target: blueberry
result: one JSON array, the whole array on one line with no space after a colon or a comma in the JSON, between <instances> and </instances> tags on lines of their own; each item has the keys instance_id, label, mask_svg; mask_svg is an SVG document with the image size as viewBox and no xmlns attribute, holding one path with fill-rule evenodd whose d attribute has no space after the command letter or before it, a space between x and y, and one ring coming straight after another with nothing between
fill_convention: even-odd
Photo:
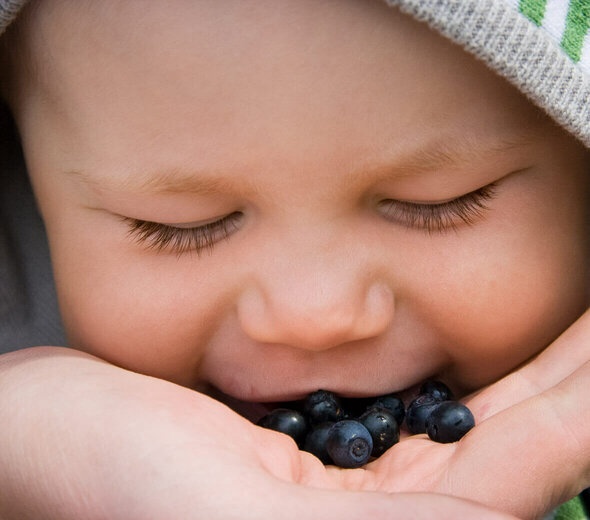
<instances>
[{"instance_id":1,"label":"blueberry","mask_svg":"<svg viewBox=\"0 0 590 520\"><path fill-rule=\"evenodd\" d=\"M323 390L317 390L307 396L304 402L304 412L312 425L319 424L323 422L336 422L344 418L344 412L340 398L335 393Z\"/></svg>"},{"instance_id":2,"label":"blueberry","mask_svg":"<svg viewBox=\"0 0 590 520\"><path fill-rule=\"evenodd\" d=\"M332 464L332 461L327 451L326 444L328 437L329 431L334 423L332 422L325 422L316 426L307 434L304 445L303 450L313 454L325 464Z\"/></svg>"},{"instance_id":3,"label":"blueberry","mask_svg":"<svg viewBox=\"0 0 590 520\"><path fill-rule=\"evenodd\" d=\"M406 412L406 424L411 433L415 434L422 433L426 433L426 421L431 413L441 402L433 396L426 394L424 394L419 396L410 403Z\"/></svg>"},{"instance_id":4,"label":"blueberry","mask_svg":"<svg viewBox=\"0 0 590 520\"><path fill-rule=\"evenodd\" d=\"M445 401L454 399L452 392L447 385L439 381L429 380L422 384L419 394L422 395L426 394L432 396L440 401Z\"/></svg>"},{"instance_id":5,"label":"blueberry","mask_svg":"<svg viewBox=\"0 0 590 520\"><path fill-rule=\"evenodd\" d=\"M358 421L365 426L371 435L373 442L373 449L371 453L372 457L378 457L384 453L389 448L399 441L399 426L393 414L384 408L372 408L359 417Z\"/></svg>"},{"instance_id":6,"label":"blueberry","mask_svg":"<svg viewBox=\"0 0 590 520\"><path fill-rule=\"evenodd\" d=\"M456 401L449 401L441 402L432 412L426 422L427 432L431 440L441 443L450 443L455 442L462 438L469 430L475 426L474 418L471 412L467 407Z\"/></svg>"},{"instance_id":7,"label":"blueberry","mask_svg":"<svg viewBox=\"0 0 590 520\"><path fill-rule=\"evenodd\" d=\"M277 408L257 421L257 425L283 433L293 438L299 446L304 441L308 428L306 419L300 412L284 408Z\"/></svg>"},{"instance_id":8,"label":"blueberry","mask_svg":"<svg viewBox=\"0 0 590 520\"><path fill-rule=\"evenodd\" d=\"M336 423L330 428L326 445L327 451L331 458L334 464L343 468L357 468L363 466L370 458L373 447L373 443L371 435L365 426L359 422L354 420L343 420Z\"/></svg>"},{"instance_id":9,"label":"blueberry","mask_svg":"<svg viewBox=\"0 0 590 520\"><path fill-rule=\"evenodd\" d=\"M398 398L395 394L388 394L379 397L370 404L367 408L368 411L372 408L384 408L390 412L394 417L398 425L401 425L405 417L405 410L404 405L402 400Z\"/></svg>"}]
</instances>

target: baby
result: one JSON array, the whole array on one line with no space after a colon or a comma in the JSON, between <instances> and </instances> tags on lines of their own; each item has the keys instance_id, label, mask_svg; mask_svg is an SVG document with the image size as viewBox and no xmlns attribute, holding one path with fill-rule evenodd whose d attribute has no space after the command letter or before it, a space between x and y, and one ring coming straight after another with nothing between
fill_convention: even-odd
<instances>
[{"instance_id":1,"label":"baby","mask_svg":"<svg viewBox=\"0 0 590 520\"><path fill-rule=\"evenodd\" d=\"M451 41L381 0L127 1L32 0L2 37L2 94L15 120L34 193L47 233L57 294L68 346L26 348L0 356L0 519L44 519L423 518L537 518L590 486L590 408L582 399L590 376L587 344L590 339L588 214L590 153L584 144L502 78ZM422 435L407 437L374 462L355 471L324 466L284 435L259 428L221 402L251 419L277 402L297 400L321 387L349 398L399 392L408 397L427 378L441 379L472 409L478 425L458 443L439 446Z\"/></svg>"}]
</instances>

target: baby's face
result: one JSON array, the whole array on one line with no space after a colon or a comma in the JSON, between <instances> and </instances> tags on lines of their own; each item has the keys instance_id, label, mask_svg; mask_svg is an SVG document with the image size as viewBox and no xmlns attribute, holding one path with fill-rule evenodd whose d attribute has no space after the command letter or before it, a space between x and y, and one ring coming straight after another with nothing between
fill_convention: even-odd
<instances>
[{"instance_id":1,"label":"baby's face","mask_svg":"<svg viewBox=\"0 0 590 520\"><path fill-rule=\"evenodd\" d=\"M34 186L48 230L60 303L70 344L119 365L195 388L206 383L245 401L292 400L321 387L350 396L374 395L405 389L433 375L463 392L497 379L544 348L587 307L588 257L586 214L589 160L585 149L539 114L518 92L458 48L376 0L290 0L159 2L128 1L80 2L42 2L30 21L33 51L44 53L36 80L25 82L15 109Z\"/></svg>"}]
</instances>

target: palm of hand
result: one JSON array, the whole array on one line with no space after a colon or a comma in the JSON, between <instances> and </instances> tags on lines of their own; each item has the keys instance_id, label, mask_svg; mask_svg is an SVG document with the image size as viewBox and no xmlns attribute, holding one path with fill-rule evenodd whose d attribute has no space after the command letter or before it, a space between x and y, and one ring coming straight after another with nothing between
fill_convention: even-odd
<instances>
[{"instance_id":1,"label":"palm of hand","mask_svg":"<svg viewBox=\"0 0 590 520\"><path fill-rule=\"evenodd\" d=\"M294 443L284 435L264 430L245 422L242 426L251 442L248 450L256 455L258 463L271 475L284 481L315 488L354 491L377 491L391 493L430 492L466 498L527 518L538 517L576 494L590 484L590 435L589 431L590 409L583 401L581 389L586 387L590 374L590 361L585 339L590 332L590 313L586 313L542 354L519 370L491 386L463 400L476 416L476 426L460 442L446 445L432 442L424 434L403 439L382 456L361 469L345 470L333 466L325 467L312 455L298 451Z\"/></svg>"},{"instance_id":2,"label":"palm of hand","mask_svg":"<svg viewBox=\"0 0 590 520\"><path fill-rule=\"evenodd\" d=\"M376 491L390 493L438 493L473 500L525 518L538 517L574 494L577 483L572 482L549 492L540 491L550 489L554 479L554 472L563 466L563 447L553 441L557 436L546 435L548 429L558 430L558 423L538 430L537 436L533 433L537 408L528 409L528 403L522 403L488 418L480 410L476 411L478 425L457 444L438 444L429 440L426 435L411 436L403 439L378 459L359 469L343 469L324 465L312 455L298 450L294 442L285 435L259 428L245 421L240 437L249 439L250 445L244 449L254 455L250 462L281 481L313 488L352 491ZM471 407L484 407L498 390L492 388L472 401ZM543 454L544 464L538 464L539 454ZM549 402L546 407L548 413L552 413Z\"/></svg>"},{"instance_id":3,"label":"palm of hand","mask_svg":"<svg viewBox=\"0 0 590 520\"><path fill-rule=\"evenodd\" d=\"M471 503L448 497L461 497L526 518L535 518L590 485L590 409L584 397L590 375L589 352L585 345L590 334L590 311L533 361L511 375L465 400L476 418L476 426L458 443L447 445L433 443L424 436L407 437L365 468L349 470L323 466L314 456L297 450L295 443L285 435L257 427L216 400L167 382L126 371L69 349L17 353L4 359L3 380L4 396L19 395L18 401L8 398L0 405L0 419L4 413L7 443L0 452L0 470L18 467L19 471L0 472L3 496L17 496L20 489L27 489L26 509L6 509L0 499L0 515L4 518L30 518L189 519L306 518L352 520L368 515L375 519L406 518L409 509L413 518L504 518ZM38 443L39 424L61 426L42 428L43 444Z\"/></svg>"},{"instance_id":4,"label":"palm of hand","mask_svg":"<svg viewBox=\"0 0 590 520\"><path fill-rule=\"evenodd\" d=\"M296 444L288 436L256 426L232 411L224 405L205 396L199 396L200 417L207 417L206 424L198 424L199 435L207 442L196 441L186 454L199 457L209 467L219 470L220 479L231 482L223 501L226 508L232 502L242 509L247 502L259 518L314 518L312 503L316 505L317 518L325 519L328 510L332 513L328 518L357 519L362 511L374 508L375 518L397 518L410 507L414 518L431 518L440 500L444 502L445 497L428 495L422 503L416 503L413 495L402 495L397 493L435 492L445 494L449 492L442 484L457 446L437 444L420 435L403 440L379 459L362 468L352 470L323 465L317 458L306 452L298 450ZM483 518L486 512L479 510L470 514L463 511L452 512L452 503L448 518L466 517ZM209 474L207 481L201 484L201 491L208 485L215 494L217 480ZM389 501L392 496L404 499L395 504ZM436 517L447 518L442 509ZM378 492L386 493L370 493L360 496L358 492ZM472 500L467 489L463 496ZM319 496L316 490L324 490Z\"/></svg>"}]
</instances>

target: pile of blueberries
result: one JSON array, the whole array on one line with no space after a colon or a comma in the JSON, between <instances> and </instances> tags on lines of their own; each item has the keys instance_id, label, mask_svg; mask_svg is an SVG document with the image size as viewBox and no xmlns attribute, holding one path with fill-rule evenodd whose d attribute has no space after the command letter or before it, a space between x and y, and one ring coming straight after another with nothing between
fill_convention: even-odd
<instances>
[{"instance_id":1,"label":"pile of blueberries","mask_svg":"<svg viewBox=\"0 0 590 520\"><path fill-rule=\"evenodd\" d=\"M256 422L260 426L284 433L292 437L300 448L315 455L325 464L331 464L344 468L357 468L378 457L399 441L400 426L405 418L407 428L412 434L425 433L435 442L446 443L458 441L475 425L474 417L468 408L454 399L451 390L441 381L428 381L421 385L418 397L412 401L406 411L402 401L393 393L370 399L343 399L333 392L318 390L308 395L301 404L293 403L293 407L277 408Z\"/></svg>"}]
</instances>

